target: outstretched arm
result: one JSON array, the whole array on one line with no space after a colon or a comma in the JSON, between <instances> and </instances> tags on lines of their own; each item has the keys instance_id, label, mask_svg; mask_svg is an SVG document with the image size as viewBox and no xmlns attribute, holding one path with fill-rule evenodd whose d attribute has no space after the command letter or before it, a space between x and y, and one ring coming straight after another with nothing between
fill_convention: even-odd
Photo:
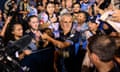
<instances>
[{"instance_id":1,"label":"outstretched arm","mask_svg":"<svg viewBox=\"0 0 120 72\"><path fill-rule=\"evenodd\" d=\"M56 40L53 38L49 36L48 36L45 32L42 36L43 39L47 39L49 42L54 43L52 44L59 48L65 48L71 45L71 42L67 41L61 42L63 41Z\"/></svg>"},{"instance_id":2,"label":"outstretched arm","mask_svg":"<svg viewBox=\"0 0 120 72\"><path fill-rule=\"evenodd\" d=\"M12 16L9 16L6 20L4 25L1 31L0 36L4 37L6 29L12 18Z\"/></svg>"}]
</instances>

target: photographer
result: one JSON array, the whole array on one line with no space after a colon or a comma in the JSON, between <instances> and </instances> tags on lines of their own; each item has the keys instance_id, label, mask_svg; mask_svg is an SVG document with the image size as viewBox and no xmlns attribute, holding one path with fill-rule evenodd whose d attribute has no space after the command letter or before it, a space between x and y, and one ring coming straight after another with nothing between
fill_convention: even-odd
<instances>
[{"instance_id":1,"label":"photographer","mask_svg":"<svg viewBox=\"0 0 120 72\"><path fill-rule=\"evenodd\" d=\"M5 32L4 41L6 47L7 46L8 48L13 48L12 46L15 41L20 40L20 39L23 36L23 28L22 25L19 23L10 24L7 28ZM26 50L22 49L22 51L21 52L19 52L19 49L15 49L16 47L14 49L11 49L8 53L9 53L10 56L13 56L13 58L16 58L17 59L18 58L18 60L20 60L23 59L25 55L29 55L31 53L31 51L26 49ZM15 54L15 52L18 52L18 55ZM14 49L15 49L15 50ZM12 50L13 50L13 51Z\"/></svg>"},{"instance_id":2,"label":"photographer","mask_svg":"<svg viewBox=\"0 0 120 72\"><path fill-rule=\"evenodd\" d=\"M27 39L27 41L22 40L24 39L26 39L25 37L22 39L20 38L23 36L23 32L22 25L20 23L16 23L12 24L9 24L8 27L6 23L6 27L8 28L4 28L5 34L2 35L4 35L2 41L0 45L0 59L1 57L0 62L0 67L2 63L3 69L0 70L0 71L5 72L3 71L7 72L5 71L9 72L7 71L12 72L17 72L21 70L22 70L19 62L20 61L24 58L25 55L29 55L31 52L30 50L26 49L25 50L25 46L27 46L30 40ZM22 41L24 41L24 44L19 43ZM17 45L19 46L16 46Z\"/></svg>"}]
</instances>

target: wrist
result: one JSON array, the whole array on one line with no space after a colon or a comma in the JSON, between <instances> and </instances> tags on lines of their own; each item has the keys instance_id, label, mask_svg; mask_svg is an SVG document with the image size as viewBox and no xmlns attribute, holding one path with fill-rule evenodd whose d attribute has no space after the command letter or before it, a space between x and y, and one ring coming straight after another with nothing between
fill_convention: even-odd
<instances>
[{"instance_id":1,"label":"wrist","mask_svg":"<svg viewBox=\"0 0 120 72\"><path fill-rule=\"evenodd\" d=\"M46 39L49 40L51 38L47 35L46 34Z\"/></svg>"}]
</instances>

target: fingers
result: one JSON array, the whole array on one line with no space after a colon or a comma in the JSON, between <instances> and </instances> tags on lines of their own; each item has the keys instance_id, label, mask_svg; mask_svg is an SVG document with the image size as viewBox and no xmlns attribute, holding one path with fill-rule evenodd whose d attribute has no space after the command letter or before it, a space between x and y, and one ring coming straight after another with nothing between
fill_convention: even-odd
<instances>
[{"instance_id":1,"label":"fingers","mask_svg":"<svg viewBox=\"0 0 120 72\"><path fill-rule=\"evenodd\" d=\"M52 23L53 22L54 24L54 22L58 20L56 19L58 18L54 17L50 19Z\"/></svg>"},{"instance_id":2,"label":"fingers","mask_svg":"<svg viewBox=\"0 0 120 72\"><path fill-rule=\"evenodd\" d=\"M33 52L30 50L24 50L24 54L27 55L29 55Z\"/></svg>"},{"instance_id":3,"label":"fingers","mask_svg":"<svg viewBox=\"0 0 120 72\"><path fill-rule=\"evenodd\" d=\"M117 12L112 15L112 19L110 20L120 22L120 16L118 12Z\"/></svg>"}]
</instances>

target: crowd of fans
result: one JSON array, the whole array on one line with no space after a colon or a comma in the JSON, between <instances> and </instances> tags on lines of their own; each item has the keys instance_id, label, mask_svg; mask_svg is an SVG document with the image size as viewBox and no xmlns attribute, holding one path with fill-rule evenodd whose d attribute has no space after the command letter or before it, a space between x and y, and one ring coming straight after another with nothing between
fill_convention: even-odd
<instances>
[{"instance_id":1,"label":"crowd of fans","mask_svg":"<svg viewBox=\"0 0 120 72\"><path fill-rule=\"evenodd\" d=\"M120 72L120 13L120 1L118 0L6 0L3 10L0 10L0 35L3 40L4 45L8 47L9 48L11 44L11 40L14 44L15 41L20 40L23 36L27 35L31 36L32 40L29 45L21 50L19 50L15 51L13 55L19 62L22 68L23 67L27 67L29 68L29 72Z\"/></svg>"}]
</instances>

